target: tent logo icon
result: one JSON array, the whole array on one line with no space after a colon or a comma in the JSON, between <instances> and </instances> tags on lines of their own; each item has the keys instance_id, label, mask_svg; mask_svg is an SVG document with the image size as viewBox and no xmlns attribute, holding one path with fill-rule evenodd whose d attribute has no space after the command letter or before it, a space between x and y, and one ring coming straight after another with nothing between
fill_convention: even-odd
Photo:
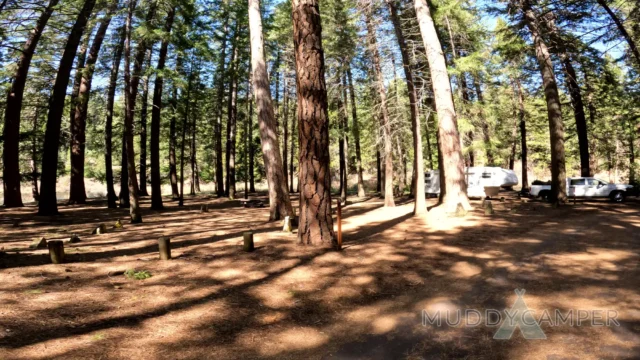
<instances>
[{"instance_id":1,"label":"tent logo icon","mask_svg":"<svg viewBox=\"0 0 640 360\"><path fill-rule=\"evenodd\" d=\"M494 335L493 339L506 340L511 339L516 329L519 328L521 333L524 338L529 340L538 339L546 339L546 336L538 323L534 318L532 310L529 309L524 300L525 289L514 289L517 296L516 300L510 309L505 309L506 317L497 331Z\"/></svg>"}]
</instances>

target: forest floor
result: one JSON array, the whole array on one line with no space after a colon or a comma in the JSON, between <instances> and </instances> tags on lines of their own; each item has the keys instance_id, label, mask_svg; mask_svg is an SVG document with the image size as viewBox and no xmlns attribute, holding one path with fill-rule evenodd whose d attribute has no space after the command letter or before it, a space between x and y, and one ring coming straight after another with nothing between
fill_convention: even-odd
<instances>
[{"instance_id":1,"label":"forest floor","mask_svg":"<svg viewBox=\"0 0 640 360\"><path fill-rule=\"evenodd\" d=\"M144 223L111 230L117 219L127 219L128 209L105 209L105 202L95 201L83 206L62 206L60 218L34 217L35 207L0 210L0 246L6 252L0 256L0 359L252 359L436 359L459 358L490 359L640 359L640 203L636 198L622 204L596 201L572 203L557 209L536 200L519 200L510 192L504 202L494 201L495 215L484 215L479 201L472 201L476 209L463 218L446 218L435 211L424 217L411 217L413 206L409 199L399 199L396 208L385 209L380 198L354 199L343 210L344 249L340 252L296 246L296 234L281 233L281 223L267 223L268 208L244 208L237 202L202 195L187 199L183 208L168 200L164 212L149 211L148 198L143 203ZM493 340L498 326L422 326L422 310L509 309L517 299L515 289L525 289L524 301L537 315L545 310L616 310L619 326L542 325L546 340L526 340L517 329L510 340ZM49 265L47 249L28 250L31 239L43 236L49 239L68 237L75 232L82 242L65 245L68 264ZM174 260L158 261L157 238L170 235ZM255 234L256 252L242 252L242 233L250 228ZM143 280L127 279L122 270L146 271L153 276ZM105 235L89 235L100 222L111 229ZM200 213L200 205L209 203L209 213Z\"/></svg>"}]
</instances>

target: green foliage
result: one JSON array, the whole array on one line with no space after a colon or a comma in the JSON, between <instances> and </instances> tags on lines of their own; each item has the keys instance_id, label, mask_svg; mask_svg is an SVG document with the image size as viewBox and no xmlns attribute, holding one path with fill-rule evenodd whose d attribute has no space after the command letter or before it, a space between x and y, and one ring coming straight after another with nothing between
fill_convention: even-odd
<instances>
[{"instance_id":1,"label":"green foliage","mask_svg":"<svg viewBox=\"0 0 640 360\"><path fill-rule=\"evenodd\" d=\"M136 271L135 269L129 269L125 271L124 275L129 279L140 280L144 280L149 278L153 276L152 275L149 271L145 270Z\"/></svg>"}]
</instances>

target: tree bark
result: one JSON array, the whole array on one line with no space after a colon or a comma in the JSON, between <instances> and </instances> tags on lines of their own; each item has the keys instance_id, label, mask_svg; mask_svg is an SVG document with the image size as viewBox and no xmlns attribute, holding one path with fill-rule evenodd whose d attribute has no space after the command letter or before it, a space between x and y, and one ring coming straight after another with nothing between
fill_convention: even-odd
<instances>
[{"instance_id":1,"label":"tree bark","mask_svg":"<svg viewBox=\"0 0 640 360\"><path fill-rule=\"evenodd\" d=\"M282 151L283 167L283 171L285 182L285 184L288 188L288 138L289 136L288 131L289 109L288 68L288 63L285 59L285 68L283 72L283 110L282 114L283 122L283 147Z\"/></svg>"},{"instance_id":2,"label":"tree bark","mask_svg":"<svg viewBox=\"0 0 640 360\"><path fill-rule=\"evenodd\" d=\"M32 135L31 157L32 177L31 181L32 183L32 197L35 202L39 201L38 175L37 161L38 145L37 137L39 116L40 116L40 107L36 106L35 112L33 120Z\"/></svg>"},{"instance_id":3,"label":"tree bark","mask_svg":"<svg viewBox=\"0 0 640 360\"><path fill-rule=\"evenodd\" d=\"M105 170L107 190L107 200L109 208L116 208L116 203L117 197L115 193L114 187L112 158L113 148L112 140L113 136L113 114L114 110L115 94L117 86L117 81L123 50L125 38L125 28L123 25L119 30L119 39L114 52L107 93L107 113L105 127Z\"/></svg>"},{"instance_id":4,"label":"tree bark","mask_svg":"<svg viewBox=\"0 0 640 360\"><path fill-rule=\"evenodd\" d=\"M86 139L86 123L88 111L88 106L95 66L107 31L111 22L112 17L118 6L118 1L112 1L105 15L102 19L95 35L84 66L84 69L80 70L80 78L77 97L75 101L75 105L72 109L71 144L71 183L69 203L86 203L86 194L84 180L84 170Z\"/></svg>"},{"instance_id":5,"label":"tree bark","mask_svg":"<svg viewBox=\"0 0 640 360\"><path fill-rule=\"evenodd\" d=\"M373 18L371 4L365 6L365 19L367 30L367 35L369 50L371 54L375 76L375 83L378 93L382 115L380 119L383 137L384 149L383 147L385 161L384 168L385 172L384 177L384 201L385 207L395 207L393 195L393 157L390 120L387 105L387 99L383 76L381 67L376 35L376 31L373 22Z\"/></svg>"},{"instance_id":6,"label":"tree bark","mask_svg":"<svg viewBox=\"0 0 640 360\"><path fill-rule=\"evenodd\" d=\"M520 129L521 141L521 158L522 168L521 179L522 183L521 188L523 193L529 191L528 170L527 151L526 114L524 104L524 96L522 87L521 87L519 78L515 78L515 85L518 98L518 109Z\"/></svg>"},{"instance_id":7,"label":"tree bark","mask_svg":"<svg viewBox=\"0 0 640 360\"><path fill-rule=\"evenodd\" d=\"M297 106L295 102L293 104L293 108L292 112L294 116L291 122L290 148L290 158L291 160L289 164L289 179L290 193L294 193L294 177L295 169L294 164L296 143L299 138L298 134L296 132Z\"/></svg>"},{"instance_id":8,"label":"tree bark","mask_svg":"<svg viewBox=\"0 0 640 360\"><path fill-rule=\"evenodd\" d=\"M184 206L184 167L185 157L184 155L185 151L186 131L188 124L188 120L190 108L190 100L192 85L193 67L188 76L188 85L186 94L185 99L185 112L183 120L182 128L181 143L180 166L180 189L179 206Z\"/></svg>"},{"instance_id":9,"label":"tree bark","mask_svg":"<svg viewBox=\"0 0 640 360\"><path fill-rule=\"evenodd\" d=\"M298 232L299 244L332 247L337 246L331 212L331 179L330 174L328 105L325 78L324 53L322 45L322 28L318 0L293 0L292 14L296 73L297 102L300 143L299 159L300 203L300 214Z\"/></svg>"},{"instance_id":10,"label":"tree bark","mask_svg":"<svg viewBox=\"0 0 640 360\"><path fill-rule=\"evenodd\" d=\"M135 104L142 63L146 51L145 40L139 44L133 70L133 77L131 73L131 49L132 19L136 0L129 0L129 9L126 21L126 37L124 49L124 79L125 89L124 93L125 105L124 128L124 135L128 181L128 186L131 223L142 223L142 218L139 204L138 183L136 175L134 146L133 135L133 124ZM153 8L149 13L156 12ZM154 7L155 1L150 6ZM148 15L148 19L152 17Z\"/></svg>"},{"instance_id":11,"label":"tree bark","mask_svg":"<svg viewBox=\"0 0 640 360\"><path fill-rule=\"evenodd\" d=\"M551 156L551 194L550 199L553 203L557 204L566 202L567 197L566 186L565 153L564 140L564 126L562 120L561 104L557 85L550 53L540 31L537 17L532 8L529 0L522 0L522 11L524 16L524 20L532 36L539 66L543 81L543 86L547 105L550 134Z\"/></svg>"},{"instance_id":12,"label":"tree bark","mask_svg":"<svg viewBox=\"0 0 640 360\"><path fill-rule=\"evenodd\" d=\"M226 170L225 185L225 194L231 199L235 199L236 194L235 177L235 157L237 110L237 98L238 78L237 74L238 52L237 46L239 34L239 22L236 21L231 55L232 55L229 71L229 91L227 105L227 112L226 155L226 161L225 166Z\"/></svg>"},{"instance_id":13,"label":"tree bark","mask_svg":"<svg viewBox=\"0 0 640 360\"><path fill-rule=\"evenodd\" d=\"M343 183L343 187L344 191L341 195L341 200L346 203L348 187L349 163L349 129L348 120L349 116L348 107L347 84L346 76L343 72L341 75L342 85L341 83L343 110L344 113L343 118L344 122L342 127L343 129L342 138L339 140L342 141L344 150L344 164Z\"/></svg>"},{"instance_id":14,"label":"tree bark","mask_svg":"<svg viewBox=\"0 0 640 360\"><path fill-rule=\"evenodd\" d=\"M413 138L414 156L413 168L414 172L413 187L413 193L415 198L414 207L414 214L417 215L427 212L425 193L424 164L422 144L422 136L419 118L419 111L417 99L417 92L415 88L411 66L411 61L400 21L396 4L396 0L386 0L391 14L391 18L395 31L397 40L401 51L403 67L410 101L410 112Z\"/></svg>"},{"instance_id":15,"label":"tree bark","mask_svg":"<svg viewBox=\"0 0 640 360\"><path fill-rule=\"evenodd\" d=\"M43 148L43 157L41 187L41 199L39 203L38 215L58 215L56 191L58 156L62 115L66 96L66 92L73 64L81 38L94 6L97 0L86 0L74 24L66 44L64 52L61 59L49 104L49 110Z\"/></svg>"},{"instance_id":16,"label":"tree bark","mask_svg":"<svg viewBox=\"0 0 640 360\"><path fill-rule=\"evenodd\" d=\"M229 0L225 0L223 6L226 14L222 28L222 37L220 57L216 72L216 81L217 85L216 94L217 97L216 102L216 121L214 126L215 140L214 138L215 155L215 167L216 189L217 194L220 198L225 195L225 189L224 185L225 179L223 172L222 128L222 110L224 95L225 66L228 31L229 13Z\"/></svg>"},{"instance_id":17,"label":"tree bark","mask_svg":"<svg viewBox=\"0 0 640 360\"><path fill-rule=\"evenodd\" d=\"M466 209L470 208L469 202L466 191L467 187L464 174L464 162L462 154L456 114L451 91L451 86L448 75L443 51L426 0L413 0L421 33L426 51L434 94L434 98L438 119L438 144L442 159L441 174L444 179L441 183L441 198L444 204L446 212L454 213L459 203Z\"/></svg>"},{"instance_id":18,"label":"tree bark","mask_svg":"<svg viewBox=\"0 0 640 360\"><path fill-rule=\"evenodd\" d=\"M143 91L142 96L140 116L140 151L139 160L140 176L139 174L140 181L139 196L149 196L146 188L147 168L147 128L148 106L149 84L149 75L144 77L142 83ZM143 68L143 72L151 67L151 60L153 53L153 48L149 47L147 51L145 68Z\"/></svg>"},{"instance_id":19,"label":"tree bark","mask_svg":"<svg viewBox=\"0 0 640 360\"><path fill-rule=\"evenodd\" d=\"M346 165L345 143L343 140L346 131L345 126L346 120L345 118L346 114L346 109L342 97L342 92L339 85L335 99L337 107L338 117L338 125L339 159L339 187L340 201L345 202L347 197L346 190L346 172L347 174ZM339 73L337 78L340 78Z\"/></svg>"},{"instance_id":20,"label":"tree bark","mask_svg":"<svg viewBox=\"0 0 640 360\"><path fill-rule=\"evenodd\" d=\"M584 105L582 96L582 92L577 81L577 76L570 57L565 51L561 55L562 61L566 76L566 81L571 99L575 119L578 138L580 156L581 172L581 176L586 177L592 176L590 166L590 159L588 133L586 117L584 109Z\"/></svg>"},{"instance_id":21,"label":"tree bark","mask_svg":"<svg viewBox=\"0 0 640 360\"><path fill-rule=\"evenodd\" d=\"M177 174L176 155L175 151L176 147L176 127L177 105L177 90L174 83L173 87L172 94L170 102L171 111L170 126L169 149L169 176L171 185L172 193L172 198L175 200L179 199L179 195Z\"/></svg>"},{"instance_id":22,"label":"tree bark","mask_svg":"<svg viewBox=\"0 0 640 360\"><path fill-rule=\"evenodd\" d=\"M52 14L55 6L58 4L59 0L50 0L47 6L42 13L36 23L23 47L21 56L16 68L11 87L8 93L6 102L3 135L3 171L4 203L5 207L23 207L20 185L21 180L20 173L19 148L20 122L25 86L29 70L34 53L44 29Z\"/></svg>"},{"instance_id":23,"label":"tree bark","mask_svg":"<svg viewBox=\"0 0 640 360\"><path fill-rule=\"evenodd\" d=\"M151 187L152 191L151 200L151 208L155 210L160 210L164 208L162 198L160 167L160 127L161 113L163 105L162 99L164 82L164 69L170 41L171 32L175 16L175 6L169 10L165 19L164 33L158 57L157 69L154 87L151 126L150 150L151 170ZM173 124L172 134L170 134L170 142L174 142L175 132L175 120L173 120ZM175 154L170 152L170 158L173 154L173 169L175 172ZM175 152L175 143L169 145Z\"/></svg>"},{"instance_id":24,"label":"tree bark","mask_svg":"<svg viewBox=\"0 0 640 360\"><path fill-rule=\"evenodd\" d=\"M352 77L351 66L349 65L346 72L351 104L352 118L352 129L355 146L357 175L357 185L358 197L365 197L365 193L363 176L362 159L360 141L360 132L357 114L357 107L355 97L355 91Z\"/></svg>"},{"instance_id":25,"label":"tree bark","mask_svg":"<svg viewBox=\"0 0 640 360\"><path fill-rule=\"evenodd\" d=\"M269 190L270 212L269 220L274 221L282 219L287 216L294 216L282 167L282 161L277 134L274 111L269 84L269 80L264 55L262 25L259 0L249 0L249 17L251 52L251 60L253 75L254 94L258 112L258 119L264 162L267 174L267 181Z\"/></svg>"}]
</instances>

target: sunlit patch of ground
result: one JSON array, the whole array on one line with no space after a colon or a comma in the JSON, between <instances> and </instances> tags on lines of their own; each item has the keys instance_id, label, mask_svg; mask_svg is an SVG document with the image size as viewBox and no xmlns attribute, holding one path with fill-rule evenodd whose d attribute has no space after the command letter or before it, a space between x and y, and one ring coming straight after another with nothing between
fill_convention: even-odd
<instances>
[{"instance_id":1,"label":"sunlit patch of ground","mask_svg":"<svg viewBox=\"0 0 640 360\"><path fill-rule=\"evenodd\" d=\"M296 234L282 233L280 223L267 223L268 209L242 208L239 202L203 196L187 199L184 209L167 199L165 212L144 211L144 223L112 230L117 219L127 219L128 209L105 209L103 202L61 207L62 217L34 217L35 207L0 211L0 246L5 252L0 259L0 359L84 358L133 359L249 359L420 359L473 358L559 359L640 358L640 223L638 203L577 202L555 210L540 202L507 197L506 202L493 201L495 215L485 216L478 201L472 201L476 209L463 218L448 217L436 210L413 218L411 199L398 199L398 207L385 209L380 198L350 199L343 212L344 248L341 252L296 246ZM545 310L616 310L620 326L543 326L547 340L525 340L517 330L511 340L493 340L497 327L422 326L422 310L454 312L458 309L506 309L517 299L514 289L526 289L525 302L537 315ZM63 265L49 265L47 251L27 249L33 237L67 238L73 234L80 236L81 243L64 245L69 262ZM171 236L173 260L159 262L156 239ZM255 233L256 252L242 252L242 234L249 229ZM127 279L122 270L148 271L153 277L142 280ZM102 222L110 229L106 235L91 235L91 231ZM200 213L200 204L209 204L209 213Z\"/></svg>"}]
</instances>

